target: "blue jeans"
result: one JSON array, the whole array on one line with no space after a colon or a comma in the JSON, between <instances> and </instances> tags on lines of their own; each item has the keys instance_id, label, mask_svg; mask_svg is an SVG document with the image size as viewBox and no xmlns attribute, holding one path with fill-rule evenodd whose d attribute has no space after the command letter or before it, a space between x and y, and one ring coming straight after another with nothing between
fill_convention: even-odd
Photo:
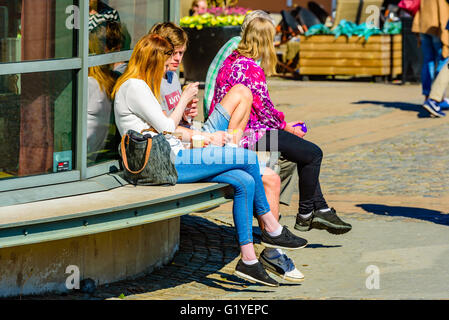
<instances>
[{"instance_id":1,"label":"blue jeans","mask_svg":"<svg viewBox=\"0 0 449 320\"><path fill-rule=\"evenodd\" d=\"M203 133L204 132L213 133L217 131L227 131L229 126L230 118L231 118L228 112L222 107L220 103L217 103L212 113L204 124L202 128Z\"/></svg>"},{"instance_id":2,"label":"blue jeans","mask_svg":"<svg viewBox=\"0 0 449 320\"><path fill-rule=\"evenodd\" d=\"M423 62L421 75L422 87L422 92L425 97L429 96L431 90L431 86L433 81L436 77L438 73L444 65L448 60L443 58L442 53L442 43L440 39L434 35L424 34L421 33L420 35L422 54L423 52Z\"/></svg>"},{"instance_id":3,"label":"blue jeans","mask_svg":"<svg viewBox=\"0 0 449 320\"><path fill-rule=\"evenodd\" d=\"M238 148L214 147L205 147L207 148L190 149L182 150L178 153L175 164L178 174L178 183L210 182L225 183L230 184L234 189L233 217L237 232L239 244L244 245L253 242L252 232L253 210L255 210L256 215L260 216L269 212L270 208L268 204L260 174L257 156L255 152L246 149Z\"/></svg>"},{"instance_id":4,"label":"blue jeans","mask_svg":"<svg viewBox=\"0 0 449 320\"><path fill-rule=\"evenodd\" d=\"M229 114L223 107L220 103L217 103L212 113L204 124L201 130L208 133L213 133L219 131L227 131L228 129L231 116ZM261 173L262 175L266 167L266 162L260 162L259 165Z\"/></svg>"}]
</instances>

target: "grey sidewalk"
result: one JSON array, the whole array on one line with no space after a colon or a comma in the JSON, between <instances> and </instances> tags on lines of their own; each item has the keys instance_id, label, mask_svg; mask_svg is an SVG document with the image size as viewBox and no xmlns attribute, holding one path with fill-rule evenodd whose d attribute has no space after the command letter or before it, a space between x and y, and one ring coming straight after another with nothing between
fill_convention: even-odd
<instances>
[{"instance_id":1,"label":"grey sidewalk","mask_svg":"<svg viewBox=\"0 0 449 320\"><path fill-rule=\"evenodd\" d=\"M231 275L239 258L239 251L235 241L231 205L227 204L209 212L190 215L182 218L180 250L171 264L144 277L99 288L92 299L117 298L121 295L126 299L449 299L449 139L449 118L431 119L421 106L420 85L399 85L356 82L307 82L272 79L269 83L271 97L280 110L284 111L288 121L305 120L310 130L305 138L320 145L324 153L321 177L323 192L329 204L334 207L342 218L353 225L353 230L347 234L336 236L317 230L301 233L293 229L299 194L295 194L290 207L281 206L282 223L310 242L306 248L288 253L306 278L301 284L293 284L283 281L280 287L272 288L251 284ZM370 282L373 270L379 270L379 288L370 288L376 282ZM87 296L74 294L60 299L83 299ZM256 249L259 253L262 249L256 234Z\"/></svg>"}]
</instances>

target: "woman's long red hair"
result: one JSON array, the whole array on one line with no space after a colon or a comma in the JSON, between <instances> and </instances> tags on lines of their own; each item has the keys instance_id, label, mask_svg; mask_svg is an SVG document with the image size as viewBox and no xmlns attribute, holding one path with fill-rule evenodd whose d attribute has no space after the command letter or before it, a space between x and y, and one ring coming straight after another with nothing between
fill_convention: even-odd
<instances>
[{"instance_id":1,"label":"woman's long red hair","mask_svg":"<svg viewBox=\"0 0 449 320\"><path fill-rule=\"evenodd\" d=\"M146 35L137 42L134 49L127 68L125 72L117 81L112 92L112 98L114 98L121 85L129 79L136 78L145 81L150 88L157 99L160 100L160 87L165 71L165 63L170 57L173 51L173 46L164 38L158 35L150 34L152 35Z\"/></svg>"}]
</instances>

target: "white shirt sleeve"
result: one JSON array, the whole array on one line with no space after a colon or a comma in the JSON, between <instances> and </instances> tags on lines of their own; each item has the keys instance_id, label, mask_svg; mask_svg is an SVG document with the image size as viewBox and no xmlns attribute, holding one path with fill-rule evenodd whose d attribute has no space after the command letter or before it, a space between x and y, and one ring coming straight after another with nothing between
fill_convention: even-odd
<instances>
[{"instance_id":1,"label":"white shirt sleeve","mask_svg":"<svg viewBox=\"0 0 449 320\"><path fill-rule=\"evenodd\" d=\"M174 121L172 119L165 116L159 103L151 90L145 82L141 80L136 80L131 83L126 93L126 103L130 111L135 114L159 132L165 131L174 132L176 128Z\"/></svg>"}]
</instances>

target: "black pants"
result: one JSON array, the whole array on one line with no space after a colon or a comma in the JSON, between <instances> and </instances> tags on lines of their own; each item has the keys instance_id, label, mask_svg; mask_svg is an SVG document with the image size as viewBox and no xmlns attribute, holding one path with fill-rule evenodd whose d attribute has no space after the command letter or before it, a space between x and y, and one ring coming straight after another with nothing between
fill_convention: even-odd
<instances>
[{"instance_id":1,"label":"black pants","mask_svg":"<svg viewBox=\"0 0 449 320\"><path fill-rule=\"evenodd\" d=\"M279 151L284 158L297 164L297 168L299 177L299 190L300 194L299 209L299 213L304 214L310 213L313 210L317 210L327 208L327 204L324 198L320 187L319 178L320 169L323 156L322 150L318 146L313 143L298 137L295 135L283 130L270 130L259 140L256 146L256 151Z\"/></svg>"}]
</instances>

